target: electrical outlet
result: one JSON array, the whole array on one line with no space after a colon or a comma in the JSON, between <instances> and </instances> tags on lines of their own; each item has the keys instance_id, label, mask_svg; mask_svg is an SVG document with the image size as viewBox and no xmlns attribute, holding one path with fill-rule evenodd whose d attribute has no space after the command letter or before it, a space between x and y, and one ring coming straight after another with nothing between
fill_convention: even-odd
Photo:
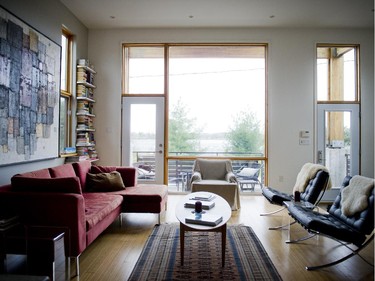
<instances>
[{"instance_id":1,"label":"electrical outlet","mask_svg":"<svg viewBox=\"0 0 375 281\"><path fill-rule=\"evenodd\" d=\"M302 145L309 145L310 143L310 139L308 139L300 138L299 140L299 144Z\"/></svg>"}]
</instances>

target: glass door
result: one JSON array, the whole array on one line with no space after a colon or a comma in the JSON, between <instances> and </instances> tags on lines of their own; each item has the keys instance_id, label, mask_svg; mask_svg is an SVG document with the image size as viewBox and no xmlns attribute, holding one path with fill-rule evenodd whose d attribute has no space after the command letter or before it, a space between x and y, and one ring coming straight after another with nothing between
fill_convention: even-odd
<instances>
[{"instance_id":1,"label":"glass door","mask_svg":"<svg viewBox=\"0 0 375 281\"><path fill-rule=\"evenodd\" d=\"M359 140L359 128L360 124L359 113L359 104L318 104L317 145L317 162L325 166L329 169L333 187L340 187L345 176L349 175L353 176L359 174L359 163L360 159Z\"/></svg>"},{"instance_id":2,"label":"glass door","mask_svg":"<svg viewBox=\"0 0 375 281\"><path fill-rule=\"evenodd\" d=\"M136 167L138 172L138 182L145 183L156 183L163 184L164 154L164 98L160 97L123 97L122 118L122 165Z\"/></svg>"}]
</instances>

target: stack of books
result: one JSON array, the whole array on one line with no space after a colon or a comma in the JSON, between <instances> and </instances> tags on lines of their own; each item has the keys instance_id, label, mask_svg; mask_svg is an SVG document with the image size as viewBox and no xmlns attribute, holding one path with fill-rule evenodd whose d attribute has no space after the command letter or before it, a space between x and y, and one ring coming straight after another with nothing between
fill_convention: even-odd
<instances>
[{"instance_id":1,"label":"stack of books","mask_svg":"<svg viewBox=\"0 0 375 281\"><path fill-rule=\"evenodd\" d=\"M88 101L77 101L77 114L89 114L90 112L90 106Z\"/></svg>"},{"instance_id":2,"label":"stack of books","mask_svg":"<svg viewBox=\"0 0 375 281\"><path fill-rule=\"evenodd\" d=\"M211 201L201 201L202 205L202 209L207 210L211 209L215 206L215 202ZM188 201L184 204L185 208L195 208L195 203L199 200L190 200Z\"/></svg>"},{"instance_id":3,"label":"stack of books","mask_svg":"<svg viewBox=\"0 0 375 281\"><path fill-rule=\"evenodd\" d=\"M98 155L96 150L94 146L90 147L88 147L88 151L89 157L91 160L98 159Z\"/></svg>"},{"instance_id":4,"label":"stack of books","mask_svg":"<svg viewBox=\"0 0 375 281\"><path fill-rule=\"evenodd\" d=\"M93 129L93 121L91 117L86 115L78 115L77 118L78 128L85 129Z\"/></svg>"},{"instance_id":5,"label":"stack of books","mask_svg":"<svg viewBox=\"0 0 375 281\"><path fill-rule=\"evenodd\" d=\"M90 136L88 132L79 132L81 133L77 133L77 135L76 146L89 145L91 144L90 140Z\"/></svg>"},{"instance_id":6,"label":"stack of books","mask_svg":"<svg viewBox=\"0 0 375 281\"><path fill-rule=\"evenodd\" d=\"M87 75L86 70L82 68L78 68L77 73L77 82L86 82L87 80Z\"/></svg>"},{"instance_id":7,"label":"stack of books","mask_svg":"<svg viewBox=\"0 0 375 281\"><path fill-rule=\"evenodd\" d=\"M65 163L79 162L82 161L89 160L89 157L87 156L70 156L65 158Z\"/></svg>"},{"instance_id":8,"label":"stack of books","mask_svg":"<svg viewBox=\"0 0 375 281\"><path fill-rule=\"evenodd\" d=\"M80 156L87 156L85 157L89 158L88 147L86 146L80 146L78 147L77 148L77 155Z\"/></svg>"},{"instance_id":9,"label":"stack of books","mask_svg":"<svg viewBox=\"0 0 375 281\"><path fill-rule=\"evenodd\" d=\"M191 215L191 216L185 218L185 222L187 223L194 224L210 226L216 226L221 222L223 221L223 217L221 216L217 216L206 214L201 214L203 215L199 218L196 218L195 215Z\"/></svg>"},{"instance_id":10,"label":"stack of books","mask_svg":"<svg viewBox=\"0 0 375 281\"><path fill-rule=\"evenodd\" d=\"M94 77L93 73L89 72L86 72L87 76L86 77L86 82L92 84L94 84Z\"/></svg>"},{"instance_id":11,"label":"stack of books","mask_svg":"<svg viewBox=\"0 0 375 281\"><path fill-rule=\"evenodd\" d=\"M93 89L80 84L78 85L77 86L77 97L80 97L93 99L94 97Z\"/></svg>"},{"instance_id":12,"label":"stack of books","mask_svg":"<svg viewBox=\"0 0 375 281\"><path fill-rule=\"evenodd\" d=\"M206 195L196 195L193 197L189 199L192 200L207 201L213 201L211 200L215 199L216 196L213 194L208 194Z\"/></svg>"}]
</instances>

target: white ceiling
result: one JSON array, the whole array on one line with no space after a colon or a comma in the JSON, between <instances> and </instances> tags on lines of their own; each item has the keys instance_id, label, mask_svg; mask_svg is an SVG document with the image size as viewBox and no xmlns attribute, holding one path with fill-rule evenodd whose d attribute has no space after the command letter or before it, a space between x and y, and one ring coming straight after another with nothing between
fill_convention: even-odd
<instances>
[{"instance_id":1,"label":"white ceiling","mask_svg":"<svg viewBox=\"0 0 375 281\"><path fill-rule=\"evenodd\" d=\"M90 29L150 27L260 27L359 27L374 27L374 0L368 0L60 0L84 25Z\"/></svg>"}]
</instances>

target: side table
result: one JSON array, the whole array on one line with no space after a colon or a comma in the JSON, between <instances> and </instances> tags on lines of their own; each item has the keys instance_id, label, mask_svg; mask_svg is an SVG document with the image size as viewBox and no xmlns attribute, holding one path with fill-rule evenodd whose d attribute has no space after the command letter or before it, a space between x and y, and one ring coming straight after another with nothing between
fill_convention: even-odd
<instances>
[{"instance_id":1,"label":"side table","mask_svg":"<svg viewBox=\"0 0 375 281\"><path fill-rule=\"evenodd\" d=\"M67 270L67 261L65 252L64 239L65 232L63 228L56 227L30 226L27 229L27 262L28 274L35 275L48 275L52 281L61 280L66 280L68 275Z\"/></svg>"},{"instance_id":2,"label":"side table","mask_svg":"<svg viewBox=\"0 0 375 281\"><path fill-rule=\"evenodd\" d=\"M23 232L23 229L19 223L19 217L15 215L5 215L1 217L0 218L0 257L1 261L0 266L0 273L4 273L8 271L8 267L7 254L10 251L9 246L7 242L7 237L10 236L14 235L14 233L19 233L19 231ZM16 243L18 248L21 248L21 251L25 251L25 244L21 243Z\"/></svg>"}]
</instances>

